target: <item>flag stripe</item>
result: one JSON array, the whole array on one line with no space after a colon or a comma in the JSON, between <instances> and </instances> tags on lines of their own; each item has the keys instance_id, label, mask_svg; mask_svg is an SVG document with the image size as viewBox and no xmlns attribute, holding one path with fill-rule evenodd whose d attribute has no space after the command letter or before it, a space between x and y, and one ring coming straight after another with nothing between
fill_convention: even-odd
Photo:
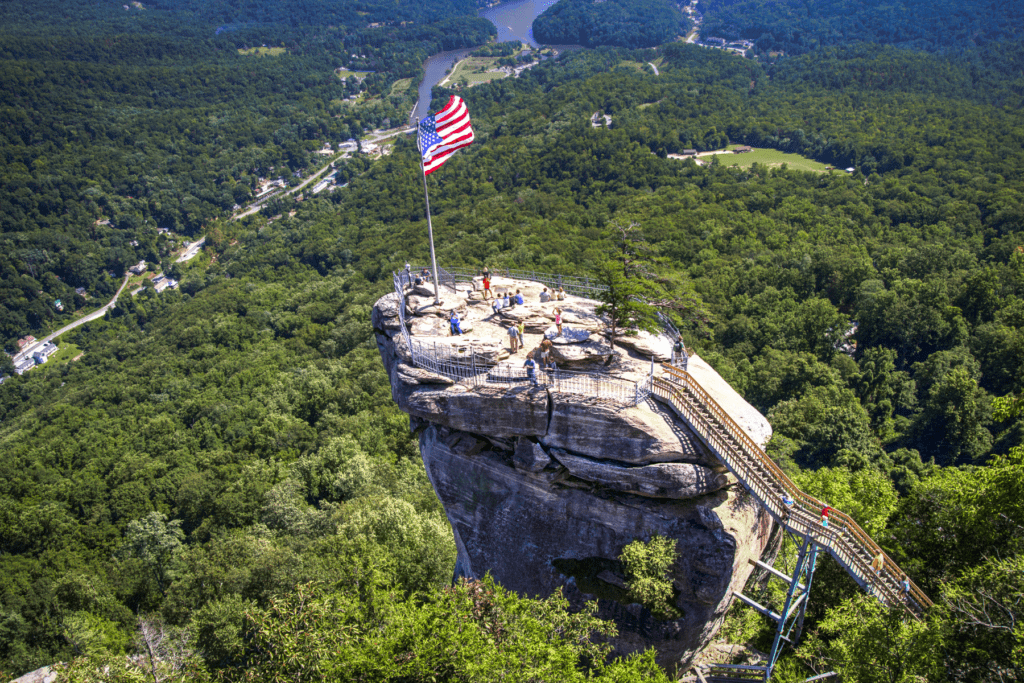
<instances>
[{"instance_id":1,"label":"flag stripe","mask_svg":"<svg viewBox=\"0 0 1024 683\"><path fill-rule=\"evenodd\" d=\"M461 97L451 96L445 107L433 115L427 117L420 122L417 144L422 156L424 172L428 174L441 167L454 152L472 143L475 138L467 108Z\"/></svg>"}]
</instances>

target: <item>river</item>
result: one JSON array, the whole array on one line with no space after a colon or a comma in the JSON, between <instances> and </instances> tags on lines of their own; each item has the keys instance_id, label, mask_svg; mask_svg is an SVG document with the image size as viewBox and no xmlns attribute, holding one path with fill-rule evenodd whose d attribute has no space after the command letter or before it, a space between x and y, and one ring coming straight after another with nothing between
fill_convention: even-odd
<instances>
[{"instance_id":1,"label":"river","mask_svg":"<svg viewBox=\"0 0 1024 683\"><path fill-rule=\"evenodd\" d=\"M487 19L494 24L498 31L497 42L519 40L533 47L539 47L532 34L532 21L546 9L554 4L558 0L515 0L480 10L477 15ZM432 87L444 79L448 70L476 48L466 48L439 53L428 58L424 64L425 76L418 89L418 102L410 118L411 123L426 116L429 112Z\"/></svg>"}]
</instances>

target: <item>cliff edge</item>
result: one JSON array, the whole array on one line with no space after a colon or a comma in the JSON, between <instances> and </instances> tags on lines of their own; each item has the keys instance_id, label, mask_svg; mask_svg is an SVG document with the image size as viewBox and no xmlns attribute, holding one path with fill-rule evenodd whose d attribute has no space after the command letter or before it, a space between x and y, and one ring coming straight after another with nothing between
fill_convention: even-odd
<instances>
[{"instance_id":1,"label":"cliff edge","mask_svg":"<svg viewBox=\"0 0 1024 683\"><path fill-rule=\"evenodd\" d=\"M619 655L655 647L659 664L668 670L684 667L713 639L733 598L750 576L752 561L774 552L773 522L670 408L642 390L657 361L667 361L672 340L652 334L621 340L628 348L615 354L600 335L604 327L592 300L570 296L564 300L539 303L540 283L495 279L498 288L520 289L530 303L497 312L470 286L455 292L444 288L442 306L435 306L430 287L407 287L379 299L371 317L378 347L390 378L394 401L410 416L428 475L449 519L458 551L456 576L480 577L488 572L504 586L526 596L547 596L559 588L577 609L596 598L600 617L615 620L619 634L611 642ZM626 544L658 535L677 539L678 558L671 570L679 619L658 621L645 607L629 601L619 556ZM754 440L763 445L772 436L768 422L699 357L690 356L689 370ZM547 338L560 370L529 373L522 366L528 356L539 358L539 344ZM524 350L511 354L507 329L514 322L525 323ZM447 319L454 309L465 335L449 337ZM562 310L563 334L552 328L555 306Z\"/></svg>"}]
</instances>

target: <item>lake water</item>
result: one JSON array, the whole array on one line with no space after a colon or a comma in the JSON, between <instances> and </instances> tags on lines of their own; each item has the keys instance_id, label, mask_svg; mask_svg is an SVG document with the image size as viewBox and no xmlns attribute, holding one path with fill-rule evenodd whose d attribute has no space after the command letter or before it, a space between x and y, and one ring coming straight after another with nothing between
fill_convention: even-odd
<instances>
[{"instance_id":1,"label":"lake water","mask_svg":"<svg viewBox=\"0 0 1024 683\"><path fill-rule=\"evenodd\" d=\"M514 0L493 7L480 10L478 15L491 21L498 30L497 42L519 40L533 47L540 47L533 37L532 23L535 18L550 6L554 5L557 0ZM425 76L418 89L418 102L410 118L410 123L429 114L432 87L444 79L447 70L469 54L474 48L462 49L439 53L430 57L424 64Z\"/></svg>"}]
</instances>

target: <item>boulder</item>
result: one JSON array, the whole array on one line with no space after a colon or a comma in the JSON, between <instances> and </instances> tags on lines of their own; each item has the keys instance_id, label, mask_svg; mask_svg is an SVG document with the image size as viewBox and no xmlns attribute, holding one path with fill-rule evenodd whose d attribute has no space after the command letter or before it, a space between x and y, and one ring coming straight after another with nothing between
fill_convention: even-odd
<instances>
[{"instance_id":1,"label":"boulder","mask_svg":"<svg viewBox=\"0 0 1024 683\"><path fill-rule=\"evenodd\" d=\"M406 307L407 315L440 315L446 318L449 317L452 310L457 310L461 318L465 315L466 307L466 303L465 299L459 297L451 296L442 299L439 305L435 305L433 297L422 297L411 295L406 297Z\"/></svg>"},{"instance_id":2,"label":"boulder","mask_svg":"<svg viewBox=\"0 0 1024 683\"><path fill-rule=\"evenodd\" d=\"M538 443L522 437L517 440L513 456L513 461L517 469L524 470L530 472L539 472L551 463L551 458Z\"/></svg>"},{"instance_id":3,"label":"boulder","mask_svg":"<svg viewBox=\"0 0 1024 683\"><path fill-rule=\"evenodd\" d=\"M414 336L427 336L431 337L448 336L450 330L450 326L447 320L437 316L413 316L407 321L408 325L409 333Z\"/></svg>"},{"instance_id":4,"label":"boulder","mask_svg":"<svg viewBox=\"0 0 1024 683\"><path fill-rule=\"evenodd\" d=\"M433 283L423 283L418 285L413 285L409 290L411 295L428 298L432 301L434 300L436 291ZM441 296L444 297L445 292L443 287Z\"/></svg>"},{"instance_id":5,"label":"boulder","mask_svg":"<svg viewBox=\"0 0 1024 683\"><path fill-rule=\"evenodd\" d=\"M619 345L630 349L648 358L652 356L656 362L667 362L671 360L671 351L673 340L666 335L649 333L645 331L640 331L635 335L620 335L615 337L615 343Z\"/></svg>"},{"instance_id":6,"label":"boulder","mask_svg":"<svg viewBox=\"0 0 1024 683\"><path fill-rule=\"evenodd\" d=\"M582 369L605 365L612 356L612 348L603 342L592 339L584 342L568 344L554 344L552 348L552 355L560 369Z\"/></svg>"},{"instance_id":7,"label":"boulder","mask_svg":"<svg viewBox=\"0 0 1024 683\"><path fill-rule=\"evenodd\" d=\"M432 372L403 363L398 363L396 373L398 380L407 385L451 385L455 383L452 379Z\"/></svg>"},{"instance_id":8,"label":"boulder","mask_svg":"<svg viewBox=\"0 0 1024 683\"><path fill-rule=\"evenodd\" d=\"M480 579L488 572L505 587L524 596L545 596L561 589L574 609L583 609L587 601L597 600L599 618L614 620L619 634L609 639L616 655L623 656L655 647L658 664L671 671L684 666L713 638L732 601L732 592L741 590L751 571L750 560L759 559L771 536L772 520L741 491L722 490L695 498L679 500L647 498L605 489L600 495L563 484L564 475L551 467L535 473L511 466L505 456L490 450L471 456L457 454L448 444L436 425L420 432L420 448L426 471L451 524L458 553L456 575ZM678 558L669 571L677 592L675 606L683 617L663 622L629 599L623 589L624 570L618 560L624 546L637 539L648 540L656 534L677 540Z\"/></svg>"},{"instance_id":9,"label":"boulder","mask_svg":"<svg viewBox=\"0 0 1024 683\"><path fill-rule=\"evenodd\" d=\"M541 436L547 429L548 396L544 388L535 388L528 385L466 387L461 384L444 387L425 385L408 385L394 381L392 387L393 398L404 412L453 429L498 437Z\"/></svg>"},{"instance_id":10,"label":"boulder","mask_svg":"<svg viewBox=\"0 0 1024 683\"><path fill-rule=\"evenodd\" d=\"M545 328L550 325L553 319L553 314L546 310L539 304L525 304L512 306L500 310L498 315L507 320L513 320L517 322L524 322L528 325L541 325Z\"/></svg>"},{"instance_id":11,"label":"boulder","mask_svg":"<svg viewBox=\"0 0 1024 683\"><path fill-rule=\"evenodd\" d=\"M559 335L557 326L552 326L544 331L544 337L551 340L554 344L561 345L582 343L590 340L591 332L587 330L578 328L572 328L564 324L563 325L562 335Z\"/></svg>"},{"instance_id":12,"label":"boulder","mask_svg":"<svg viewBox=\"0 0 1024 683\"><path fill-rule=\"evenodd\" d=\"M572 455L561 449L552 448L551 455L575 477L618 491L657 498L686 499L708 494L727 486L730 482L726 475L697 464L687 463L660 463L631 467L608 461L600 461Z\"/></svg>"},{"instance_id":13,"label":"boulder","mask_svg":"<svg viewBox=\"0 0 1024 683\"><path fill-rule=\"evenodd\" d=\"M396 293L392 293L381 298L374 307L371 314L371 325L373 329L382 332L394 332L400 330L399 306L401 305L401 299Z\"/></svg>"},{"instance_id":14,"label":"boulder","mask_svg":"<svg viewBox=\"0 0 1024 683\"><path fill-rule=\"evenodd\" d=\"M645 405L627 406L612 401L571 394L552 393L552 410L547 432L540 440L548 448L558 448L589 457L636 465L658 462L687 462L700 464L721 470L723 466L684 424L674 419L667 409L656 412Z\"/></svg>"},{"instance_id":15,"label":"boulder","mask_svg":"<svg viewBox=\"0 0 1024 683\"><path fill-rule=\"evenodd\" d=\"M599 332L604 329L605 325L603 321L596 315L585 311L577 310L569 310L562 308L563 325L586 329L595 332Z\"/></svg>"},{"instance_id":16,"label":"boulder","mask_svg":"<svg viewBox=\"0 0 1024 683\"><path fill-rule=\"evenodd\" d=\"M472 366L474 362L482 373L487 366L494 365L509 357L509 350L505 347L503 342L493 338L471 335L462 335L448 336L449 327L446 323L443 336L427 339L413 340L414 345L419 342L418 349L426 354L435 355L440 358L455 357L459 363Z\"/></svg>"}]
</instances>

